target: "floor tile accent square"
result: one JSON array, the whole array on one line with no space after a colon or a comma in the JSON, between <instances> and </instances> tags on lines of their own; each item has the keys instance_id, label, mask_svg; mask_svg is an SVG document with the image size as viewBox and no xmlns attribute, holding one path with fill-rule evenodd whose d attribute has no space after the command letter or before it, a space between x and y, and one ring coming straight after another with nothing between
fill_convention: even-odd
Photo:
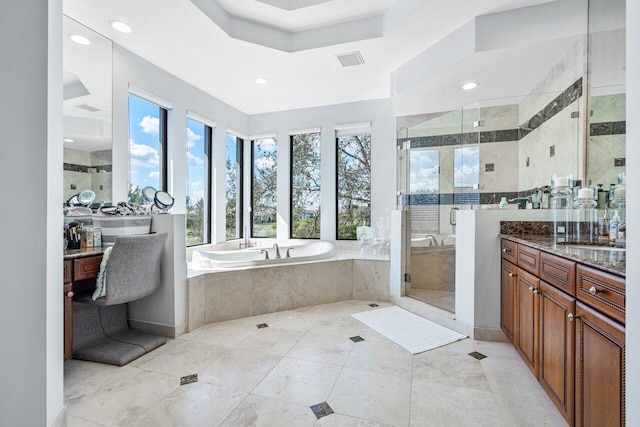
<instances>
[{"instance_id":1,"label":"floor tile accent square","mask_svg":"<svg viewBox=\"0 0 640 427\"><path fill-rule=\"evenodd\" d=\"M375 303L373 303L368 305L371 307L378 307L379 305Z\"/></svg>"},{"instance_id":2,"label":"floor tile accent square","mask_svg":"<svg viewBox=\"0 0 640 427\"><path fill-rule=\"evenodd\" d=\"M255 326L259 329L266 328L268 327L268 324L264 323L260 323L262 324L258 324Z\"/></svg>"},{"instance_id":3,"label":"floor tile accent square","mask_svg":"<svg viewBox=\"0 0 640 427\"><path fill-rule=\"evenodd\" d=\"M483 354L476 351L469 353L468 355L478 360L481 360L487 357L487 356Z\"/></svg>"},{"instance_id":4,"label":"floor tile accent square","mask_svg":"<svg viewBox=\"0 0 640 427\"><path fill-rule=\"evenodd\" d=\"M364 338L363 338L359 336L356 336L348 338L354 342L359 342L364 341Z\"/></svg>"},{"instance_id":5,"label":"floor tile accent square","mask_svg":"<svg viewBox=\"0 0 640 427\"><path fill-rule=\"evenodd\" d=\"M310 408L314 413L317 419L319 419L326 416L334 413L333 409L331 408L327 402L321 402L321 403L314 405L313 404Z\"/></svg>"},{"instance_id":6,"label":"floor tile accent square","mask_svg":"<svg viewBox=\"0 0 640 427\"><path fill-rule=\"evenodd\" d=\"M180 386L196 382L198 381L198 375L196 374L192 374L190 375L184 376L180 378Z\"/></svg>"}]
</instances>

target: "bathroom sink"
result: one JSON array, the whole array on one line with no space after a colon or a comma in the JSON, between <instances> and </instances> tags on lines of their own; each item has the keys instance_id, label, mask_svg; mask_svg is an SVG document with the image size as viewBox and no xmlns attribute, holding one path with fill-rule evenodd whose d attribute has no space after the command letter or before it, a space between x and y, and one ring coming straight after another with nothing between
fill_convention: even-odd
<instances>
[{"instance_id":1,"label":"bathroom sink","mask_svg":"<svg viewBox=\"0 0 640 427\"><path fill-rule=\"evenodd\" d=\"M571 244L567 244L563 246L565 246L571 248L580 249L597 250L604 251L625 252L627 248L615 247L603 246L595 245L591 245Z\"/></svg>"}]
</instances>

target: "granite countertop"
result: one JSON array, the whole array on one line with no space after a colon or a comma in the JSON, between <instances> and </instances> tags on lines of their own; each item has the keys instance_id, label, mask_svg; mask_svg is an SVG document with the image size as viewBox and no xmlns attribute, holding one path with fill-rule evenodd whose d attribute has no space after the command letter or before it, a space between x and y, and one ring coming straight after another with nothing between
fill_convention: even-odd
<instances>
[{"instance_id":1,"label":"granite countertop","mask_svg":"<svg viewBox=\"0 0 640 427\"><path fill-rule=\"evenodd\" d=\"M544 235L521 233L512 234L510 233L501 233L501 237L515 242L524 244L537 249L556 255L579 262L585 265L600 269L611 273L625 277L626 275L626 251L618 248L610 248L591 244L592 248L586 247L588 244L557 242L553 235ZM575 247L575 245L580 245L583 247Z\"/></svg>"},{"instance_id":2,"label":"granite countertop","mask_svg":"<svg viewBox=\"0 0 640 427\"><path fill-rule=\"evenodd\" d=\"M107 247L94 247L87 249L69 249L64 252L64 260L84 257L98 255L102 255L106 248Z\"/></svg>"}]
</instances>

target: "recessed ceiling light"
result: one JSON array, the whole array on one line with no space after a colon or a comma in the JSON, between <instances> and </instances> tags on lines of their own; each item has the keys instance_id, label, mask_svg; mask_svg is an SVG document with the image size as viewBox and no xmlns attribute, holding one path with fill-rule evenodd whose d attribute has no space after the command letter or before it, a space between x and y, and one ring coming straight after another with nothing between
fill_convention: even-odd
<instances>
[{"instance_id":1,"label":"recessed ceiling light","mask_svg":"<svg viewBox=\"0 0 640 427\"><path fill-rule=\"evenodd\" d=\"M69 138L64 138L63 141L66 142L70 142L68 143L74 142L74 140Z\"/></svg>"},{"instance_id":2,"label":"recessed ceiling light","mask_svg":"<svg viewBox=\"0 0 640 427\"><path fill-rule=\"evenodd\" d=\"M111 26L116 30L123 33L131 33L132 31L132 27L128 24L122 21L114 20L110 22Z\"/></svg>"},{"instance_id":3,"label":"recessed ceiling light","mask_svg":"<svg viewBox=\"0 0 640 427\"><path fill-rule=\"evenodd\" d=\"M471 82L464 84L462 87L463 90L470 90L476 88L479 84L476 82Z\"/></svg>"},{"instance_id":4,"label":"recessed ceiling light","mask_svg":"<svg viewBox=\"0 0 640 427\"><path fill-rule=\"evenodd\" d=\"M268 79L267 79L263 77L259 77L255 79L255 83L258 84L263 85L267 83L268 83Z\"/></svg>"},{"instance_id":5,"label":"recessed ceiling light","mask_svg":"<svg viewBox=\"0 0 640 427\"><path fill-rule=\"evenodd\" d=\"M84 36L77 34L69 34L68 37L73 41L78 44L83 45L90 45L91 43L89 39Z\"/></svg>"}]
</instances>

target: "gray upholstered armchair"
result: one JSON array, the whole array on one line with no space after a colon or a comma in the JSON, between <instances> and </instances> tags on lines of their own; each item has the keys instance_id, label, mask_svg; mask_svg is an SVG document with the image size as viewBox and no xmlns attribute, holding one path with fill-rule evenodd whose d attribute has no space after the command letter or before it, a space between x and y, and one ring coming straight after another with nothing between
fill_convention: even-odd
<instances>
[{"instance_id":1,"label":"gray upholstered armchair","mask_svg":"<svg viewBox=\"0 0 640 427\"><path fill-rule=\"evenodd\" d=\"M75 294L74 303L73 330L73 358L111 364L122 366L167 342L166 338L139 332L128 327L126 303L148 296L158 288L160 281L162 251L167 238L167 233L118 237L113 247L105 269L106 277L106 295L93 301L92 296L93 291Z\"/></svg>"}]
</instances>

